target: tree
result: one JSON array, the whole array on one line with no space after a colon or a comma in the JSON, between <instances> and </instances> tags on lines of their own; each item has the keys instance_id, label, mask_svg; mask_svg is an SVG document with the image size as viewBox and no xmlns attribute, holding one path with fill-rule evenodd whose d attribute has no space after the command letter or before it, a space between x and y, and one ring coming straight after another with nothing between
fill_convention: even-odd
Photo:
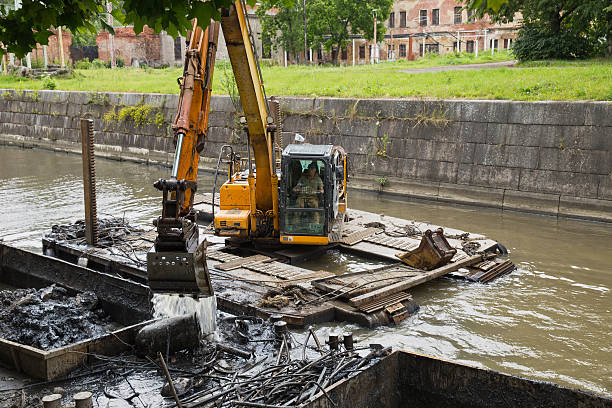
<instances>
[{"instance_id":1,"label":"tree","mask_svg":"<svg viewBox=\"0 0 612 408\"><path fill-rule=\"evenodd\" d=\"M114 34L114 29L107 24L106 0L23 0L21 8L12 11L5 0L0 3L0 41L5 49L0 48L0 53L13 52L20 58L36 47L36 43L47 44L53 27L65 27L73 32L87 30L96 33L95 23ZM205 2L198 0L123 0L109 0L113 5L113 17L125 25L133 25L136 33L140 33L145 24L157 32L164 30L173 37L183 33L192 28L190 20L197 17L199 26L206 29L211 19L220 20L220 8L228 7L234 2L230 0L209 0ZM255 6L256 0L246 0L249 5ZM282 0L288 2L292 0Z\"/></svg>"},{"instance_id":2,"label":"tree","mask_svg":"<svg viewBox=\"0 0 612 408\"><path fill-rule=\"evenodd\" d=\"M513 46L514 52L520 60L526 60L556 58L582 58L594 55L601 49L601 38L607 38L609 42L612 34L612 7L607 0L515 0L502 5L497 9L489 8L486 1L470 0L467 7L476 10L481 17L485 14L490 15L493 21L502 22L512 21L517 13L521 13L523 18L523 24L519 32L519 36Z\"/></svg>"},{"instance_id":3,"label":"tree","mask_svg":"<svg viewBox=\"0 0 612 408\"><path fill-rule=\"evenodd\" d=\"M274 50L283 49L296 58L298 54L304 51L303 30L303 0L296 1L293 5L283 6L282 1L276 0L264 0L256 10L256 14L261 22L263 46L266 48L264 52L270 51L269 47Z\"/></svg>"},{"instance_id":4,"label":"tree","mask_svg":"<svg viewBox=\"0 0 612 408\"><path fill-rule=\"evenodd\" d=\"M374 34L373 11L376 10L377 20L377 37L381 39L386 30L384 23L388 18L394 0L306 0L307 44L311 48L318 49L322 45L327 50L332 52L335 64L341 49L346 47L351 35L361 35L372 41ZM266 38L271 39L275 48L282 48L295 55L304 51L303 28L303 3L299 1L291 7L283 7L278 0L263 0L257 12L262 21L262 33ZM275 10L277 14L269 14L269 10Z\"/></svg>"}]
</instances>

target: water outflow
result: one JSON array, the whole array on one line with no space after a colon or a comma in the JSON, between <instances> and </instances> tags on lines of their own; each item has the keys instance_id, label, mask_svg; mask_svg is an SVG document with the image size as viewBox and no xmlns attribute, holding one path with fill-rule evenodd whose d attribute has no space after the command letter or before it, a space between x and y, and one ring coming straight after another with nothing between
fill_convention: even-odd
<instances>
[{"instance_id":1,"label":"water outflow","mask_svg":"<svg viewBox=\"0 0 612 408\"><path fill-rule=\"evenodd\" d=\"M174 295L154 294L152 298L154 318L165 317L172 317L187 314L195 314L200 324L201 331L204 338L213 338L216 330L216 323L217 305L215 296L205 297L194 299L194 297Z\"/></svg>"}]
</instances>

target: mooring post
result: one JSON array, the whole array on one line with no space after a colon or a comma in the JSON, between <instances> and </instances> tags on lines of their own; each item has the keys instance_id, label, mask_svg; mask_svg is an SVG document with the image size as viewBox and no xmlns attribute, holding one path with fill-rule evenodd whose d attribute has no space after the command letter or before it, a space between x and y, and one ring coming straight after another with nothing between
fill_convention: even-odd
<instances>
[{"instance_id":1,"label":"mooring post","mask_svg":"<svg viewBox=\"0 0 612 408\"><path fill-rule=\"evenodd\" d=\"M85 210L85 236L87 244L96 246L98 234L97 209L96 202L95 179L94 135L93 128L93 120L89 119L81 119L81 126L82 157L83 169L84 198Z\"/></svg>"},{"instance_id":2,"label":"mooring post","mask_svg":"<svg viewBox=\"0 0 612 408\"><path fill-rule=\"evenodd\" d=\"M60 394L49 394L51 395L47 395L42 398L43 408L62 408L61 403L62 395Z\"/></svg>"},{"instance_id":3,"label":"mooring post","mask_svg":"<svg viewBox=\"0 0 612 408\"><path fill-rule=\"evenodd\" d=\"M73 398L75 403L75 408L93 408L92 392L84 391L76 394L75 394Z\"/></svg>"}]
</instances>

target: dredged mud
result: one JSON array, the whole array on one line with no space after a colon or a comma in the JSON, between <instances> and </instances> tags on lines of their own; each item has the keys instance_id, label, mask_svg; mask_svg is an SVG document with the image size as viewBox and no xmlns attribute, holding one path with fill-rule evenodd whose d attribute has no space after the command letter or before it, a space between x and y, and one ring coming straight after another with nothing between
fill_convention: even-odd
<instances>
[{"instance_id":1,"label":"dredged mud","mask_svg":"<svg viewBox=\"0 0 612 408\"><path fill-rule=\"evenodd\" d=\"M70 295L65 288L54 286L50 286L39 290L33 289L21 289L0 291L0 337L11 341L45 350L50 350L90 338L102 336L112 330L110 318L102 308L95 294L91 292L80 293L74 296Z\"/></svg>"}]
</instances>

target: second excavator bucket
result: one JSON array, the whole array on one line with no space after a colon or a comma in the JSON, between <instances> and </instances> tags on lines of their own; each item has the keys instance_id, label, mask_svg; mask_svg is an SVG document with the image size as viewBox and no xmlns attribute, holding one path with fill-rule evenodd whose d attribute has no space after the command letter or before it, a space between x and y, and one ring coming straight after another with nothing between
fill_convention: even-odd
<instances>
[{"instance_id":1,"label":"second excavator bucket","mask_svg":"<svg viewBox=\"0 0 612 408\"><path fill-rule=\"evenodd\" d=\"M400 260L408 265L418 269L431 270L444 265L450 262L452 258L456 253L456 249L452 248L444 236L443 230L440 228L435 231L427 230L424 235L418 248L414 250L396 255Z\"/></svg>"},{"instance_id":2,"label":"second excavator bucket","mask_svg":"<svg viewBox=\"0 0 612 408\"><path fill-rule=\"evenodd\" d=\"M208 244L205 239L197 248L194 253L188 252L156 252L154 246L147 255L147 269L149 286L154 293L187 295L195 297L205 297L214 295L213 290L210 280L210 277L206 262L206 248Z\"/></svg>"}]
</instances>

